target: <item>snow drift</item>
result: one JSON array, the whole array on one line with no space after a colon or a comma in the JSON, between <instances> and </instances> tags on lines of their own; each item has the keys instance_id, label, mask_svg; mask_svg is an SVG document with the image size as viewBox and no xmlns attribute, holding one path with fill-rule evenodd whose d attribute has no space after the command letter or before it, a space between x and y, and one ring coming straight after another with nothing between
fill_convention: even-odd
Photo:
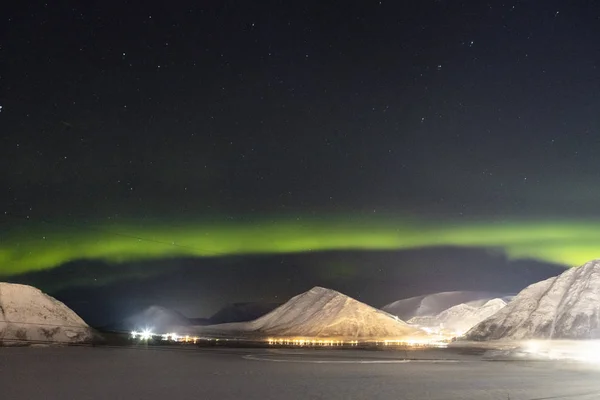
<instances>
[{"instance_id":1,"label":"snow drift","mask_svg":"<svg viewBox=\"0 0 600 400\"><path fill-rule=\"evenodd\" d=\"M495 298L499 298L508 302L512 296L504 293L477 291L451 291L436 293L399 300L384 306L383 310L404 320L408 320L414 317L431 316L435 316L444 311L452 307L460 304L464 304L475 307L481 307L488 301Z\"/></svg>"},{"instance_id":2,"label":"snow drift","mask_svg":"<svg viewBox=\"0 0 600 400\"><path fill-rule=\"evenodd\" d=\"M33 287L25 285L0 282L0 345L27 345L39 343L49 344L64 343L77 343L90 342L98 338L93 330L74 312L61 302Z\"/></svg>"},{"instance_id":3,"label":"snow drift","mask_svg":"<svg viewBox=\"0 0 600 400\"><path fill-rule=\"evenodd\" d=\"M209 328L214 331L248 333L274 336L301 337L322 337L355 339L390 338L398 339L406 337L424 335L424 331L411 326L389 314L360 302L334 290L319 287L315 287L310 290L294 297L284 304L262 317L250 322L216 325Z\"/></svg>"},{"instance_id":4,"label":"snow drift","mask_svg":"<svg viewBox=\"0 0 600 400\"><path fill-rule=\"evenodd\" d=\"M472 328L464 337L468 340L516 340L533 338L550 339L600 339L600 260L594 260L580 267L570 269L558 276L530 285L522 291L504 308L489 318Z\"/></svg>"},{"instance_id":5,"label":"snow drift","mask_svg":"<svg viewBox=\"0 0 600 400\"><path fill-rule=\"evenodd\" d=\"M479 306L473 302L469 304L462 303L449 308L434 316L428 316L414 317L407 321L409 324L413 324L423 328L429 329L438 332L449 332L457 335L461 335L482 321L493 315L500 310L505 307L507 303L502 298L497 298L486 301L483 305Z\"/></svg>"}]
</instances>

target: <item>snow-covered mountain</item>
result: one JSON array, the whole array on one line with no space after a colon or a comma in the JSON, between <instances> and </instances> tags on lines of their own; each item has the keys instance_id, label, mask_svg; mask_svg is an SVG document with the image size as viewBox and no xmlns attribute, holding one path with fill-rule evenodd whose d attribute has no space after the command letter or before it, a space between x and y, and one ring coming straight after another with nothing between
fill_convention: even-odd
<instances>
[{"instance_id":1,"label":"snow-covered mountain","mask_svg":"<svg viewBox=\"0 0 600 400\"><path fill-rule=\"evenodd\" d=\"M148 329L160 334L174 331L176 328L189 326L191 321L178 312L161 306L153 305L139 313L129 317L120 322L109 327L106 329L120 331L130 331L134 330L138 331Z\"/></svg>"},{"instance_id":2,"label":"snow-covered mountain","mask_svg":"<svg viewBox=\"0 0 600 400\"><path fill-rule=\"evenodd\" d=\"M0 282L0 345L26 345L38 343L76 343L89 342L98 338L93 330L74 312L61 302L33 287L25 285Z\"/></svg>"},{"instance_id":3,"label":"snow-covered mountain","mask_svg":"<svg viewBox=\"0 0 600 400\"><path fill-rule=\"evenodd\" d=\"M404 320L408 320L414 317L429 316L436 316L443 311L460 304L466 304L475 307L480 307L488 301L497 297L507 302L512 296L504 293L477 291L450 291L448 292L442 292L402 299L389 304L383 307L383 310Z\"/></svg>"},{"instance_id":4,"label":"snow-covered mountain","mask_svg":"<svg viewBox=\"0 0 600 400\"><path fill-rule=\"evenodd\" d=\"M214 324L218 324L234 322L244 322L253 320L266 314L281 305L281 303L246 302L244 303L233 303L227 305L210 317L210 322Z\"/></svg>"},{"instance_id":5,"label":"snow-covered mountain","mask_svg":"<svg viewBox=\"0 0 600 400\"><path fill-rule=\"evenodd\" d=\"M473 303L469 304L462 303L449 308L434 316L428 316L414 317L407 321L410 324L435 331L442 331L452 333L457 335L461 335L482 321L491 316L506 306L507 303L502 298L497 298L486 301L483 305L479 306Z\"/></svg>"},{"instance_id":6,"label":"snow-covered mountain","mask_svg":"<svg viewBox=\"0 0 600 400\"><path fill-rule=\"evenodd\" d=\"M600 339L600 260L594 260L580 267L570 269L558 276L530 285L522 291L504 308L489 318L472 328L464 337L469 340L516 340L532 338L557 339Z\"/></svg>"},{"instance_id":7,"label":"snow-covered mountain","mask_svg":"<svg viewBox=\"0 0 600 400\"><path fill-rule=\"evenodd\" d=\"M208 329L215 331L249 333L276 336L349 338L347 339L392 338L397 339L407 337L425 335L424 331L411 326L389 314L360 302L334 290L319 287L315 287L310 290L294 297L284 304L262 317L250 322L215 325Z\"/></svg>"}]
</instances>

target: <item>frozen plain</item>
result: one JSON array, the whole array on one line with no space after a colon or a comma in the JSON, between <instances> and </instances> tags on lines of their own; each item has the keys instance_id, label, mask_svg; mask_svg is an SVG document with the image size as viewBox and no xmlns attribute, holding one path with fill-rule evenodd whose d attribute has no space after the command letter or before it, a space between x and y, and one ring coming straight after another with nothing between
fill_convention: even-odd
<instances>
[{"instance_id":1,"label":"frozen plain","mask_svg":"<svg viewBox=\"0 0 600 400\"><path fill-rule=\"evenodd\" d=\"M535 400L550 399L588 400L600 398L600 367L574 363L485 361L478 355L460 354L450 350L424 351L366 351L311 349L282 349L170 348L52 347L48 348L0 348L0 391L3 399L147 399L420 399L432 400L467 399Z\"/></svg>"}]
</instances>

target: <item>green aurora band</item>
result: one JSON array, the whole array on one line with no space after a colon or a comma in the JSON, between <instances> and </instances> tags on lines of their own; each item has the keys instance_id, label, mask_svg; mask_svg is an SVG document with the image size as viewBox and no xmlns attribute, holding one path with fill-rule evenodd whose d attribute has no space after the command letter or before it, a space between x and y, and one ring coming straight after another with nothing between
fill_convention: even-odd
<instances>
[{"instance_id":1,"label":"green aurora band","mask_svg":"<svg viewBox=\"0 0 600 400\"><path fill-rule=\"evenodd\" d=\"M394 250L441 246L454 246L484 248L502 250L511 258L529 258L572 266L576 266L600 256L600 221L466 221L440 222L393 218L348 218L344 219L292 218L271 220L222 223L189 221L180 223L138 222L91 224L76 226L32 222L7 229L0 234L0 276L53 268L69 261L95 259L116 263L183 256L225 256L247 254L268 254L334 250Z\"/></svg>"}]
</instances>

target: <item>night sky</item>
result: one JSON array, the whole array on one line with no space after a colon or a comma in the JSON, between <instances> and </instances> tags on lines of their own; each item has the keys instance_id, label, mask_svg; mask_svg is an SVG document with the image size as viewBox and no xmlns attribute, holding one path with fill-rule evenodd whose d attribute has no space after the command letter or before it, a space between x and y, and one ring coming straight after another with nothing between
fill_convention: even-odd
<instances>
[{"instance_id":1,"label":"night sky","mask_svg":"<svg viewBox=\"0 0 600 400\"><path fill-rule=\"evenodd\" d=\"M89 319L102 313L101 303L116 309L159 302L201 317L232 301L279 301L319 283L337 288L374 305L433 290L475 289L517 291L532 282L600 256L600 95L600 3L593 1L383 1L350 2L208 1L182 2L13 2L0 16L0 275L12 281L31 283L60 297Z\"/></svg>"}]
</instances>

